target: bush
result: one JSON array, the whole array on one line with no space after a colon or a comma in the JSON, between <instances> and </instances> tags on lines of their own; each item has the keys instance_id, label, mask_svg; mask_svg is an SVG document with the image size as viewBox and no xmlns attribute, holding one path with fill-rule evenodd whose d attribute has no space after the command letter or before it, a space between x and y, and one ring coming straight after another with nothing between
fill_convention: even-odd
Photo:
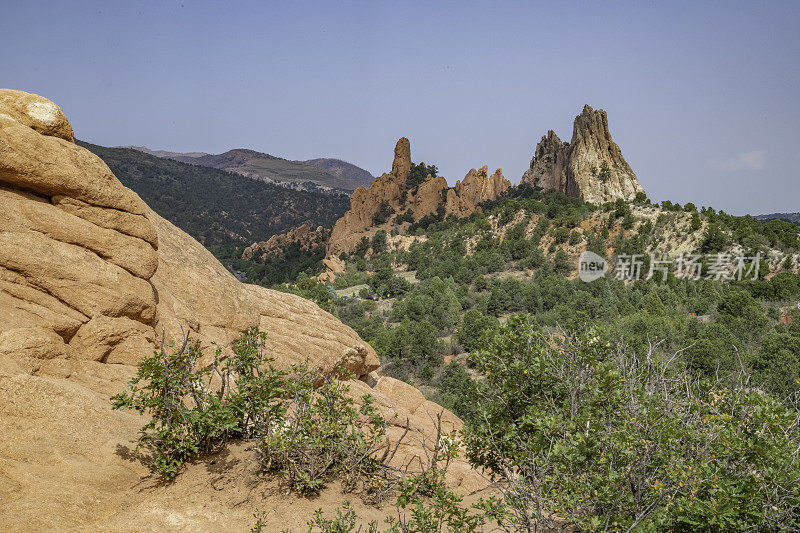
<instances>
[{"instance_id":1,"label":"bush","mask_svg":"<svg viewBox=\"0 0 800 533\"><path fill-rule=\"evenodd\" d=\"M717 223L711 223L707 228L700 246L700 251L705 254L712 253L721 252L730 242L729 238Z\"/></svg>"},{"instance_id":2,"label":"bush","mask_svg":"<svg viewBox=\"0 0 800 533\"><path fill-rule=\"evenodd\" d=\"M466 351L473 351L478 347L483 336L492 332L499 324L498 320L492 316L485 316L476 310L473 309L466 312L463 317L463 321L461 326L456 333L456 337Z\"/></svg>"},{"instance_id":3,"label":"bush","mask_svg":"<svg viewBox=\"0 0 800 533\"><path fill-rule=\"evenodd\" d=\"M552 230L551 234L554 240L555 244L562 244L566 242L570 236L570 229L566 227L559 227Z\"/></svg>"},{"instance_id":4,"label":"bush","mask_svg":"<svg viewBox=\"0 0 800 533\"><path fill-rule=\"evenodd\" d=\"M471 509L462 504L463 498L450 491L445 485L445 474L451 460L457 456L458 441L441 433L441 412L434 421L436 429L434 449L419 473L400 480L398 484L398 497L395 505L397 517L388 517L385 521L386 527L380 530L376 520L366 525L359 521L349 502L344 502L343 508L337 509L333 518L325 518L321 509L317 511L313 520L309 522L310 532L317 531L324 533L345 533L365 531L372 533L383 531L387 533L442 533L446 532L475 533L482 531L489 520L503 519L503 508L496 499L480 500Z\"/></svg>"},{"instance_id":5,"label":"bush","mask_svg":"<svg viewBox=\"0 0 800 533\"><path fill-rule=\"evenodd\" d=\"M495 477L506 481L506 503L516 512L518 528L553 525L551 517L556 514L581 530L705 531L790 530L800 527L800 439L796 412L756 390L695 378L678 365L661 360L652 350L637 357L622 350L613 350L593 330L581 335L562 334L547 336L537 331L525 317L515 315L472 360L486 378L480 382L481 416L466 428L468 456L475 465L487 467Z\"/></svg>"},{"instance_id":6,"label":"bush","mask_svg":"<svg viewBox=\"0 0 800 533\"><path fill-rule=\"evenodd\" d=\"M333 378L325 378L315 391L314 382L319 379L304 366L295 367L287 382L284 399L287 407L286 414L263 431L258 448L261 463L265 471L281 472L290 488L300 494L315 494L334 476L342 476L347 490L354 490L359 480L375 476L382 463L373 456L384 443L386 424L374 404L371 396L362 397L362 406L357 409L352 399L346 396L348 386Z\"/></svg>"},{"instance_id":7,"label":"bush","mask_svg":"<svg viewBox=\"0 0 800 533\"><path fill-rule=\"evenodd\" d=\"M373 225L380 225L386 223L389 219L391 215L395 213L395 211L387 201L383 200L379 206L378 210L374 214L373 212L372 221Z\"/></svg>"},{"instance_id":8,"label":"bush","mask_svg":"<svg viewBox=\"0 0 800 533\"><path fill-rule=\"evenodd\" d=\"M428 175L435 177L438 175L438 168L434 165L427 165L423 162L416 164L412 162L406 185L406 189L411 189L424 182Z\"/></svg>"},{"instance_id":9,"label":"bush","mask_svg":"<svg viewBox=\"0 0 800 533\"><path fill-rule=\"evenodd\" d=\"M167 355L163 348L152 356L139 361L137 373L130 382L127 391L112 397L113 409L133 409L142 414L148 413L152 418L142 429L137 448L144 448L151 453L150 466L153 471L170 481L177 475L186 461L201 453L208 452L229 438L254 435L275 418L282 416L282 406L276 401L282 392L283 373L270 367L262 370L263 363L268 362L263 353L265 335L257 331L250 331L235 344L232 357L223 362L219 360L219 350L213 364L198 369L198 359L202 356L199 341L190 342L187 335L182 346L172 355ZM219 389L213 391L211 385L214 378L222 381Z\"/></svg>"},{"instance_id":10,"label":"bush","mask_svg":"<svg viewBox=\"0 0 800 533\"><path fill-rule=\"evenodd\" d=\"M399 225L405 222L414 223L414 212L410 209L408 209L402 213L397 215L394 220L395 224Z\"/></svg>"},{"instance_id":11,"label":"bush","mask_svg":"<svg viewBox=\"0 0 800 533\"><path fill-rule=\"evenodd\" d=\"M291 489L301 494L315 494L334 476L341 477L346 490L355 490L361 482L363 496L374 502L380 502L396 483L397 476L387 465L391 459L386 434L386 424L369 395L362 396L359 409L347 394L346 384L331 377L321 377L311 373L306 365L293 366L290 373L273 368L264 351L265 333L250 329L234 345L232 355L222 362L220 350L210 365L201 368L198 361L202 355L198 342L189 342L187 336L182 347L169 356L163 351L141 361L127 391L112 398L114 409L132 408L152 418L143 428L138 445L151 453L150 467L169 481L178 474L185 462L233 438L253 438L259 441L257 448L263 470L281 473ZM379 448L385 448L383 457L375 455ZM347 371L341 370L339 374L347 378Z\"/></svg>"}]
</instances>

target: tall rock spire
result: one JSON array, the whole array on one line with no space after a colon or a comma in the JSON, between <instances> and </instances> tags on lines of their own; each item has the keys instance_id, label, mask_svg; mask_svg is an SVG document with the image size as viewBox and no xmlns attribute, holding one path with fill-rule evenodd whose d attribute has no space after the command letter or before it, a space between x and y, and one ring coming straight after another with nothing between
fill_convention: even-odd
<instances>
[{"instance_id":1,"label":"tall rock spire","mask_svg":"<svg viewBox=\"0 0 800 533\"><path fill-rule=\"evenodd\" d=\"M571 143L563 143L551 129L537 145L530 167L523 176L522 181L546 190L557 190L592 203L603 203L619 199L632 200L638 192L644 192L634 172L624 158L618 145L611 139L606 112L602 110L595 110L586 104L581 114L575 118Z\"/></svg>"},{"instance_id":2,"label":"tall rock spire","mask_svg":"<svg viewBox=\"0 0 800 533\"><path fill-rule=\"evenodd\" d=\"M408 177L411 167L410 141L405 137L401 137L396 144L394 152L394 158L392 168L392 174L404 182Z\"/></svg>"}]
</instances>

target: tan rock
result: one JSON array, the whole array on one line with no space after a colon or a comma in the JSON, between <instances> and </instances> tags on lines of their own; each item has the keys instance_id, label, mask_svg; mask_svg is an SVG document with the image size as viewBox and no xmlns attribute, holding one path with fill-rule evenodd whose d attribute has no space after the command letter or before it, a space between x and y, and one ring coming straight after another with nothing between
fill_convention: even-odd
<instances>
[{"instance_id":1,"label":"tan rock","mask_svg":"<svg viewBox=\"0 0 800 533\"><path fill-rule=\"evenodd\" d=\"M463 181L458 181L454 189L450 189L445 178L440 176L434 177L430 176L416 187L407 189L406 185L411 165L410 144L407 138L401 138L396 145L392 173L382 175L375 179L369 189L357 188L352 195L350 209L336 223L331 233L326 252L329 259L337 256L342 252L352 252L363 238L371 238L379 229L390 230L408 228L394 223L394 217L382 224L374 224L374 216L384 203L388 205L397 215L411 209L415 221L444 209L444 216L466 217L476 211L479 203L489 200L495 200L512 185L504 178L499 168L492 176L487 176L488 167L484 166L479 172L472 168ZM333 278L326 274L322 279L328 280Z\"/></svg>"},{"instance_id":2,"label":"tan rock","mask_svg":"<svg viewBox=\"0 0 800 533\"><path fill-rule=\"evenodd\" d=\"M70 142L75 142L72 128L62 111L56 104L43 97L21 91L8 89L0 89L0 115L5 115L25 126L29 127L43 135L58 137Z\"/></svg>"},{"instance_id":3,"label":"tan rock","mask_svg":"<svg viewBox=\"0 0 800 533\"><path fill-rule=\"evenodd\" d=\"M209 251L187 234L155 213L151 211L147 214L157 231L159 242L159 266L154 276L150 280L158 296L158 312L156 328L159 338L163 330L168 341L180 342L185 332L190 332L207 346L214 342L227 345L244 330L259 326L259 315L255 304L241 283L223 267Z\"/></svg>"},{"instance_id":4,"label":"tan rock","mask_svg":"<svg viewBox=\"0 0 800 533\"><path fill-rule=\"evenodd\" d=\"M110 316L126 316L149 324L155 316L155 295L147 280L136 277L120 267L105 261L93 252L78 246L54 240L40 233L28 230L11 231L1 230L0 235L0 266L18 273L30 283L58 299L66 305L87 316L102 314Z\"/></svg>"},{"instance_id":5,"label":"tan rock","mask_svg":"<svg viewBox=\"0 0 800 533\"><path fill-rule=\"evenodd\" d=\"M424 395L416 388L402 381L386 376L382 376L374 387L375 391L379 392L394 402L393 407L399 407L412 414L426 401Z\"/></svg>"},{"instance_id":6,"label":"tan rock","mask_svg":"<svg viewBox=\"0 0 800 533\"><path fill-rule=\"evenodd\" d=\"M345 263L340 258L336 257L323 259L323 265L330 271L334 273L341 273L345 272Z\"/></svg>"},{"instance_id":7,"label":"tan rock","mask_svg":"<svg viewBox=\"0 0 800 533\"><path fill-rule=\"evenodd\" d=\"M267 333L268 348L278 365L287 368L291 365L308 361L311 366L326 375L342 366L360 378L380 365L374 350L351 329L313 303L293 295L239 282L200 244L166 220L151 212L149 216L159 234L159 268L151 280L158 294L158 320L156 331L159 337L163 329L167 340L179 341L185 331L209 348L213 342L226 347L245 330L256 326Z\"/></svg>"},{"instance_id":8,"label":"tan rock","mask_svg":"<svg viewBox=\"0 0 800 533\"><path fill-rule=\"evenodd\" d=\"M411 168L410 142L406 137L401 137L396 144L394 154L394 159L392 167L392 174L401 180L404 184L407 178Z\"/></svg>"},{"instance_id":9,"label":"tan rock","mask_svg":"<svg viewBox=\"0 0 800 533\"><path fill-rule=\"evenodd\" d=\"M47 197L59 195L68 196L93 205L115 209L134 214L144 214L145 205L137 195L122 185L98 157L77 145L59 138L41 135L32 129L13 120L0 117L0 185L28 190Z\"/></svg>"},{"instance_id":10,"label":"tan rock","mask_svg":"<svg viewBox=\"0 0 800 533\"><path fill-rule=\"evenodd\" d=\"M321 374L330 375L341 367L360 378L379 367L380 363L374 349L364 341L350 328L312 302L291 294L283 293L255 285L244 285L257 306L260 317L260 330L267 332L267 347L276 359L276 364L283 367L308 361L311 367Z\"/></svg>"},{"instance_id":11,"label":"tan rock","mask_svg":"<svg viewBox=\"0 0 800 533\"><path fill-rule=\"evenodd\" d=\"M0 332L18 328L37 326L52 330L65 339L71 338L81 325L90 319L87 316L68 306L56 298L32 285L22 276L4 268L0 267L0 323Z\"/></svg>"},{"instance_id":12,"label":"tan rock","mask_svg":"<svg viewBox=\"0 0 800 533\"><path fill-rule=\"evenodd\" d=\"M97 315L81 327L69 343L74 357L81 359L87 359L100 362L136 365L143 356L148 355L154 350L155 333L152 327L125 317L114 318L101 315Z\"/></svg>"},{"instance_id":13,"label":"tan rock","mask_svg":"<svg viewBox=\"0 0 800 533\"><path fill-rule=\"evenodd\" d=\"M112 229L123 234L141 239L151 244L154 249L158 248L157 235L154 228L145 215L129 213L122 211L94 206L73 198L62 196L55 196L50 199L55 206L73 215L77 216L103 228Z\"/></svg>"},{"instance_id":14,"label":"tan rock","mask_svg":"<svg viewBox=\"0 0 800 533\"><path fill-rule=\"evenodd\" d=\"M26 125L18 115L24 92L13 104L1 103L18 114L0 116L0 201L6 209L0 214L0 500L0 523L8 531L101 530L117 531L249 529L254 511L276 503L272 496L252 495L253 452L245 446L228 446L219 476L213 463L191 464L176 483L163 485L152 481L134 446L145 419L136 413L112 411L109 397L121 391L134 373L133 365L162 341L181 341L183 333L199 340L212 358L217 344L226 351L243 330L258 326L268 334L268 351L280 367L304 362L328 376L342 367L370 383L350 381L353 395L371 393L391 423L390 433L397 438L408 427L409 438L399 450L394 462L418 469L435 445L433 420L441 410L411 386L377 375L378 356L354 331L312 303L300 297L240 283L196 240L148 209L135 194L122 186L104 164L86 151L54 135L65 135L63 126L48 129L42 116ZM274 525L305 526L319 504L292 497L279 507ZM452 464L447 483L461 493L483 487L481 478L462 460ZM399 197L399 177L392 174L374 189L386 198ZM403 175L411 154L400 143L396 158L398 174ZM444 411L447 432L460 428L460 420ZM333 507L341 502L341 493L329 491L323 495ZM351 217L359 225L363 212Z\"/></svg>"},{"instance_id":15,"label":"tan rock","mask_svg":"<svg viewBox=\"0 0 800 533\"><path fill-rule=\"evenodd\" d=\"M507 189L511 187L511 182L503 177L502 170L498 168L491 176L488 176L488 166L485 165L478 170L472 168L465 177L463 181L456 181L455 190L459 197L469 201L474 207L485 201L495 200L501 196Z\"/></svg>"},{"instance_id":16,"label":"tan rock","mask_svg":"<svg viewBox=\"0 0 800 533\"><path fill-rule=\"evenodd\" d=\"M319 247L324 246L328 236L328 232L321 226L313 230L308 224L303 224L299 226L281 234L277 234L270 237L267 241L259 242L245 248L242 255L242 260L248 260L257 255L268 255L280 252L291 244L297 244L301 250L310 250Z\"/></svg>"},{"instance_id":17,"label":"tan rock","mask_svg":"<svg viewBox=\"0 0 800 533\"><path fill-rule=\"evenodd\" d=\"M623 157L619 146L611 139L606 112L602 110L595 111L588 104L575 120L572 140L570 144L570 154L568 170L568 192L579 195L586 201L596 203L608 202L620 198L632 200L636 194L643 191L633 171Z\"/></svg>"},{"instance_id":18,"label":"tan rock","mask_svg":"<svg viewBox=\"0 0 800 533\"><path fill-rule=\"evenodd\" d=\"M523 175L522 182L528 183L536 187L546 190L553 190L566 192L567 186L566 168L568 164L569 144L561 141L553 130L549 130L537 145L530 167Z\"/></svg>"},{"instance_id":19,"label":"tan rock","mask_svg":"<svg viewBox=\"0 0 800 533\"><path fill-rule=\"evenodd\" d=\"M0 202L3 206L0 216L0 226L6 231L23 231L27 229L35 231L60 242L73 244L92 251L104 259L123 268L139 278L149 279L157 268L157 255L151 244L141 239L125 235L114 230L103 228L60 209L40 197L31 194L0 187Z\"/></svg>"},{"instance_id":20,"label":"tan rock","mask_svg":"<svg viewBox=\"0 0 800 533\"><path fill-rule=\"evenodd\" d=\"M418 220L424 216L436 213L439 208L444 202L443 193L448 187L446 179L440 176L434 177L429 176L424 182L420 184L411 202L415 220Z\"/></svg>"},{"instance_id":21,"label":"tan rock","mask_svg":"<svg viewBox=\"0 0 800 533\"><path fill-rule=\"evenodd\" d=\"M70 349L59 335L50 329L39 327L24 327L0 332L0 359L5 357L45 359L50 359L59 357L64 358L70 356Z\"/></svg>"}]
</instances>

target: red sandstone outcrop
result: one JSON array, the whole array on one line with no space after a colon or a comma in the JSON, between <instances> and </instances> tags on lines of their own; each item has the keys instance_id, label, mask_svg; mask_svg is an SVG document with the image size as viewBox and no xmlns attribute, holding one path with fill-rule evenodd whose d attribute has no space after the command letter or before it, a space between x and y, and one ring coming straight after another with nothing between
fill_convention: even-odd
<instances>
[{"instance_id":1,"label":"red sandstone outcrop","mask_svg":"<svg viewBox=\"0 0 800 533\"><path fill-rule=\"evenodd\" d=\"M494 200L501 196L511 185L510 182L503 177L502 170L498 168L491 176L487 177L488 171L488 166L483 166L480 170L471 169L465 177L463 181L456 181L455 190L458 196L468 199L472 204L477 205L482 202L489 200Z\"/></svg>"},{"instance_id":2,"label":"red sandstone outcrop","mask_svg":"<svg viewBox=\"0 0 800 533\"><path fill-rule=\"evenodd\" d=\"M564 144L551 129L538 144L529 168L523 176L521 181L546 190L556 190L592 203L603 203L619 199L632 200L642 189L635 174L622 155L620 148L611 138L606 112L602 110L594 110L586 104L581 114L575 117L572 141Z\"/></svg>"},{"instance_id":3,"label":"red sandstone outcrop","mask_svg":"<svg viewBox=\"0 0 800 533\"><path fill-rule=\"evenodd\" d=\"M394 216L410 210L415 221L444 209L444 215L467 216L475 212L481 202L498 199L512 184L504 178L500 169L488 177L488 167L484 166L479 170L472 169L454 188L449 188L445 178L428 176L426 180L414 187L406 187L411 165L410 143L407 138L402 138L396 143L392 172L376 178L368 189L360 187L351 195L351 208L337 222L332 231L327 250L329 257L352 251L363 237L369 238L380 229L390 229L395 227ZM376 214L382 209L392 213L385 222L376 222ZM402 231L403 225L397 228Z\"/></svg>"}]
</instances>

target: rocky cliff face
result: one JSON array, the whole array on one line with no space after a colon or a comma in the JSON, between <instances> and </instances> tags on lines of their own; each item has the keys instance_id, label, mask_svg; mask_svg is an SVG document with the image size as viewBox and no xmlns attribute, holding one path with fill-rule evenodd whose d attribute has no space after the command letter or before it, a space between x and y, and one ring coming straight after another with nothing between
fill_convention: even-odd
<instances>
[{"instance_id":1,"label":"rocky cliff face","mask_svg":"<svg viewBox=\"0 0 800 533\"><path fill-rule=\"evenodd\" d=\"M351 195L351 208L334 226L328 245L329 257L352 251L363 237L369 238L380 229L389 230L396 227L402 232L409 223L397 225L392 221L396 215L410 210L415 221L443 210L444 215L467 216L473 213L481 202L496 199L512 185L504 178L500 169L488 177L488 167L484 166L479 170L472 169L453 189L449 188L445 178L428 176L423 182L413 187L406 186L412 165L409 140L402 137L396 144L391 172L377 177L367 189L360 187ZM376 222L375 215L382 209L392 213L385 222Z\"/></svg>"},{"instance_id":2,"label":"rocky cliff face","mask_svg":"<svg viewBox=\"0 0 800 533\"><path fill-rule=\"evenodd\" d=\"M510 187L510 182L503 177L502 170L498 168L492 175L487 177L488 171L488 166L483 166L480 170L471 169L465 177L463 181L457 181L455 187L455 191L457 195L475 205L485 201L497 199L501 195Z\"/></svg>"},{"instance_id":3,"label":"rocky cliff face","mask_svg":"<svg viewBox=\"0 0 800 533\"><path fill-rule=\"evenodd\" d=\"M413 388L374 373L379 364L375 351L353 331L310 301L257 286L241 284L199 243L151 210L136 194L123 186L99 158L73 143L72 129L60 109L49 100L17 91L0 90L0 261L0 502L0 521L7 530L73 530L83 527L123 531L176 529L211 530L238 524L234 529L248 529L254 511L263 501L245 505L216 497L210 471L201 472L190 487L141 485L146 469L132 451L143 420L135 414L110 411L109 396L120 391L133 374L135 364L163 341L180 340L185 332L202 342L211 358L215 345L226 347L245 329L257 326L268 334L268 348L279 367L306 361L320 373L329 375L342 366L363 379L351 382L354 392L370 391L397 426L411 420L411 436L398 460L424 454L424 431L431 432L429 415L442 410ZM462 462L450 478L451 486L469 490L480 484L478 476ZM198 499L205 501L213 511L199 514L195 512ZM447 413L450 427L458 429L461 421ZM242 450L244 463L252 460Z\"/></svg>"},{"instance_id":4,"label":"rocky cliff face","mask_svg":"<svg viewBox=\"0 0 800 533\"><path fill-rule=\"evenodd\" d=\"M281 234L274 235L265 241L255 243L245 248L242 255L242 260L249 260L257 256L271 253L284 247L292 243L297 243L302 250L310 250L313 248L324 246L329 232L320 225L314 230L307 224L303 224L299 226Z\"/></svg>"},{"instance_id":5,"label":"rocky cliff face","mask_svg":"<svg viewBox=\"0 0 800 533\"><path fill-rule=\"evenodd\" d=\"M625 160L618 145L612 140L609 130L606 112L602 110L594 110L586 104L581 114L575 118L571 143L562 143L556 134L551 130L539 142L529 168L523 175L522 182L547 190L557 190L592 203L603 203L619 199L632 200L636 194L643 191L634 172Z\"/></svg>"}]
</instances>

